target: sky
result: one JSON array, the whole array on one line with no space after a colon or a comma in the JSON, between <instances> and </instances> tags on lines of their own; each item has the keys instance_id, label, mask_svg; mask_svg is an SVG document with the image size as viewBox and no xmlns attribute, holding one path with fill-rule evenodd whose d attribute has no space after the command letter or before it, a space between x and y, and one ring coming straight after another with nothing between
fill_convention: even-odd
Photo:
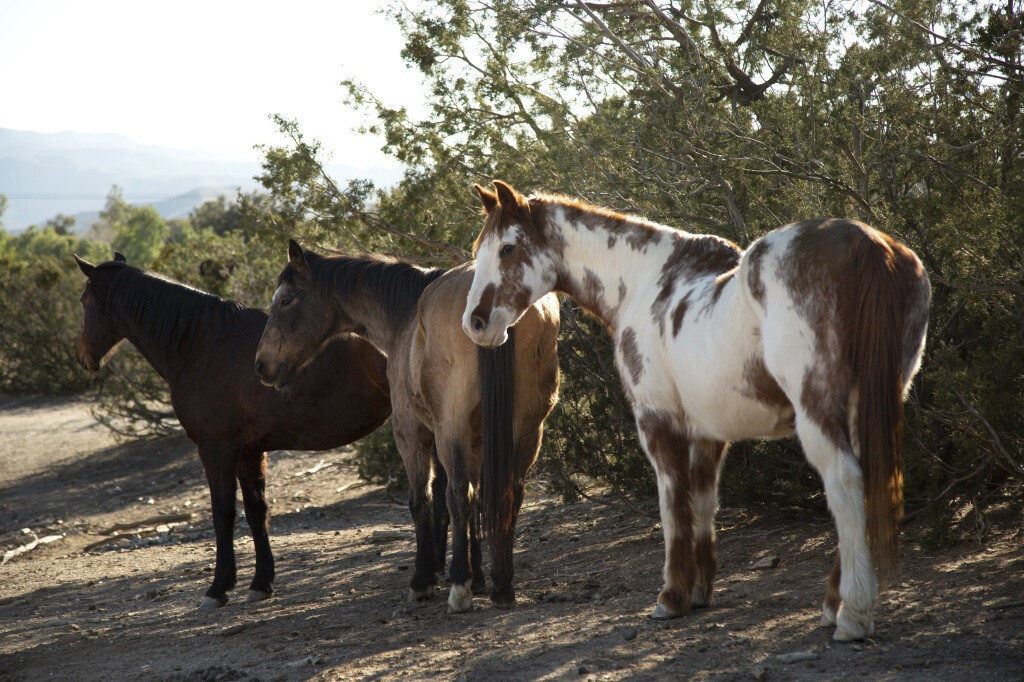
<instances>
[{"instance_id":1,"label":"sky","mask_svg":"<svg viewBox=\"0 0 1024 682\"><path fill-rule=\"evenodd\" d=\"M261 0L177 0L173 3L148 0L0 0L0 127L43 132L66 131L121 134L143 144L200 150L236 160L259 160L254 144L281 142L267 116L274 112L299 121L306 137L320 140L336 162L362 166L398 167L397 161L380 153L381 140L353 132L353 128L370 121L366 113L346 108L340 80L354 77L390 106L408 106L413 113L423 111L422 78L401 61L402 36L394 22L378 12L387 1L356 0L265 2Z\"/></svg>"}]
</instances>

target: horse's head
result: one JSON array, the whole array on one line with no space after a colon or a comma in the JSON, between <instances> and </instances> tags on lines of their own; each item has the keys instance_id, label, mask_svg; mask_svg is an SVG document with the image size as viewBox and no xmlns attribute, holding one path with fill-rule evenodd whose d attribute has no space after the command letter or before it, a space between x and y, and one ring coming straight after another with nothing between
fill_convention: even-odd
<instances>
[{"instance_id":1,"label":"horse's head","mask_svg":"<svg viewBox=\"0 0 1024 682\"><path fill-rule=\"evenodd\" d=\"M281 387L302 367L314 359L322 347L339 333L334 309L313 284L311 271L307 256L297 242L289 240L289 262L278 278L278 287L273 296L268 320L256 353L256 372L261 382L268 386Z\"/></svg>"},{"instance_id":2,"label":"horse's head","mask_svg":"<svg viewBox=\"0 0 1024 682\"><path fill-rule=\"evenodd\" d=\"M79 267L88 279L80 298L84 312L84 321L83 330L76 349L76 356L81 366L90 371L97 371L125 337L119 329L107 306L110 286L114 276L120 268L126 265L126 258L119 253L114 253L114 260L95 265L75 255L75 259Z\"/></svg>"},{"instance_id":3,"label":"horse's head","mask_svg":"<svg viewBox=\"0 0 1024 682\"><path fill-rule=\"evenodd\" d=\"M508 339L507 331L533 303L554 289L557 279L553 257L546 239L540 203L533 206L506 183L494 181L495 193L476 185L486 216L485 224L474 245L475 272L463 317L463 329L474 342L484 347L497 347Z\"/></svg>"}]
</instances>

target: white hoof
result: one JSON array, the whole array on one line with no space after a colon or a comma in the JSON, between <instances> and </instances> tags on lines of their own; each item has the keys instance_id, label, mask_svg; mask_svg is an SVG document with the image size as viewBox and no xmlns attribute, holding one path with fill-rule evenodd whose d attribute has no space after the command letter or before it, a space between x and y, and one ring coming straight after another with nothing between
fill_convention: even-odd
<instances>
[{"instance_id":1,"label":"white hoof","mask_svg":"<svg viewBox=\"0 0 1024 682\"><path fill-rule=\"evenodd\" d=\"M250 589L247 594L246 601L251 603L252 602L256 602L268 599L272 596L273 592L272 591L266 591L252 590Z\"/></svg>"},{"instance_id":2,"label":"white hoof","mask_svg":"<svg viewBox=\"0 0 1024 682\"><path fill-rule=\"evenodd\" d=\"M821 625L826 627L835 626L837 622L837 614L833 609L829 607L827 603L823 603L822 610Z\"/></svg>"},{"instance_id":3,"label":"white hoof","mask_svg":"<svg viewBox=\"0 0 1024 682\"><path fill-rule=\"evenodd\" d=\"M453 585L450 591L448 601L448 613L461 613L470 611L472 608L472 593L470 585Z\"/></svg>"},{"instance_id":4,"label":"white hoof","mask_svg":"<svg viewBox=\"0 0 1024 682\"><path fill-rule=\"evenodd\" d=\"M217 599L208 596L204 598L197 611L204 612L213 611L223 606L227 602L222 603Z\"/></svg>"},{"instance_id":5,"label":"white hoof","mask_svg":"<svg viewBox=\"0 0 1024 682\"><path fill-rule=\"evenodd\" d=\"M839 641L861 640L874 634L873 618L871 612L857 612L847 607L845 603L840 606L837 616L837 627L832 639Z\"/></svg>"},{"instance_id":6,"label":"white hoof","mask_svg":"<svg viewBox=\"0 0 1024 682\"><path fill-rule=\"evenodd\" d=\"M679 616L679 614L674 614L664 605L659 602L650 615L650 618L656 620L665 620L675 618Z\"/></svg>"}]
</instances>

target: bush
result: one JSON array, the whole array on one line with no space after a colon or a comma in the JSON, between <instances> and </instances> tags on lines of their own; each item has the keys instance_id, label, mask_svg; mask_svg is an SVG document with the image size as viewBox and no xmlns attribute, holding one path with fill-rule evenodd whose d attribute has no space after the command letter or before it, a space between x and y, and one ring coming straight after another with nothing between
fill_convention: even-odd
<instances>
[{"instance_id":1,"label":"bush","mask_svg":"<svg viewBox=\"0 0 1024 682\"><path fill-rule=\"evenodd\" d=\"M50 227L42 229L32 228L19 235L12 236L0 231L0 311L4 312L0 326L0 392L62 394L81 391L93 385L96 379L77 364L76 347L82 327L82 315L79 300L85 281L71 256L76 252L87 258L99 259L110 252L102 243L77 238Z\"/></svg>"},{"instance_id":2,"label":"bush","mask_svg":"<svg viewBox=\"0 0 1024 682\"><path fill-rule=\"evenodd\" d=\"M359 477L370 483L385 486L389 489L407 489L408 481L403 463L394 441L391 422L389 421L374 432L355 443L353 461L356 466Z\"/></svg>"},{"instance_id":3,"label":"bush","mask_svg":"<svg viewBox=\"0 0 1024 682\"><path fill-rule=\"evenodd\" d=\"M92 385L95 380L79 366L76 357L76 346L82 322L78 299L84 281L76 267L74 273L56 264L34 263L10 268L0 268L0 310L6 311L0 327L0 392L59 394L81 391Z\"/></svg>"}]
</instances>

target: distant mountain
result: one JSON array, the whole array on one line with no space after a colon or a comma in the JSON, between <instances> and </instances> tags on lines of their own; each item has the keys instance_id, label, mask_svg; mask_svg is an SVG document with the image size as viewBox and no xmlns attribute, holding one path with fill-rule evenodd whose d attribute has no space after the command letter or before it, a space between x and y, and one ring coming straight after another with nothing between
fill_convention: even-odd
<instances>
[{"instance_id":1,"label":"distant mountain","mask_svg":"<svg viewBox=\"0 0 1024 682\"><path fill-rule=\"evenodd\" d=\"M0 193L8 197L8 208L0 219L4 229L14 232L33 224L40 224L59 213L76 215L76 230L85 231L105 204L106 194L115 183L122 188L124 197L129 203L154 205L165 218L183 217L204 201L222 194L232 198L239 188L249 191L258 185L252 178L261 170L258 163L227 160L202 152L142 145L120 135L65 132L50 134L0 128ZM400 170L333 164L328 170L337 181L353 178L368 178L381 185L393 184L400 176Z\"/></svg>"},{"instance_id":2,"label":"distant mountain","mask_svg":"<svg viewBox=\"0 0 1024 682\"><path fill-rule=\"evenodd\" d=\"M153 205L164 219L187 218L194 209L207 201L214 200L221 196L225 197L230 200L235 198L238 187L201 187L179 195L156 201L139 201L131 202L140 205ZM80 233L85 233L91 225L99 221L100 210L74 213L75 223L75 230Z\"/></svg>"}]
</instances>

